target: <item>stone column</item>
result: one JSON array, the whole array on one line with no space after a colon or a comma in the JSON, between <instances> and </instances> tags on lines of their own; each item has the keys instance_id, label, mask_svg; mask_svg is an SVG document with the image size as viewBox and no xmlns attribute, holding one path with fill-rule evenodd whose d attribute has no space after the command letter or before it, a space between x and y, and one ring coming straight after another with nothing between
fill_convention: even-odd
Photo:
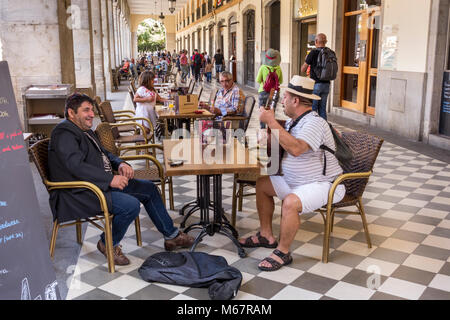
<instances>
[{"instance_id":1,"label":"stone column","mask_svg":"<svg viewBox=\"0 0 450 320\"><path fill-rule=\"evenodd\" d=\"M110 61L111 69L115 69L116 67L116 61L115 44L114 27L115 23L114 18L114 7L112 1L113 0L106 0L107 4L108 25L109 47Z\"/></svg>"},{"instance_id":2,"label":"stone column","mask_svg":"<svg viewBox=\"0 0 450 320\"><path fill-rule=\"evenodd\" d=\"M60 55L63 59L60 59L61 69L61 79L62 83L75 85L75 73L74 54L73 39L73 35L72 31L73 27L71 23L67 23L73 19L68 15L67 11L70 6L71 8L71 0L64 0L62 1L57 1L58 5L58 15L59 35L60 51Z\"/></svg>"},{"instance_id":3,"label":"stone column","mask_svg":"<svg viewBox=\"0 0 450 320\"><path fill-rule=\"evenodd\" d=\"M109 23L108 19L107 0L100 0L101 8L101 22L103 49L103 57L104 73L106 93L105 99L107 99L107 92L111 92L111 80L110 82L111 74L111 64L110 60L109 39Z\"/></svg>"},{"instance_id":4,"label":"stone column","mask_svg":"<svg viewBox=\"0 0 450 320\"><path fill-rule=\"evenodd\" d=\"M94 79L96 87L96 95L100 96L103 102L106 97L106 89L104 73L103 41L101 20L102 18L101 9L101 5L100 0L90 0L91 8L91 25L92 23L91 33L93 48L93 61Z\"/></svg>"},{"instance_id":5,"label":"stone column","mask_svg":"<svg viewBox=\"0 0 450 320\"><path fill-rule=\"evenodd\" d=\"M73 27L73 38L76 84L76 88L91 88L93 91L95 83L93 76L91 58L91 41L90 24L88 0L72 0L72 6L75 8L73 14L79 15L80 21Z\"/></svg>"},{"instance_id":6,"label":"stone column","mask_svg":"<svg viewBox=\"0 0 450 320\"><path fill-rule=\"evenodd\" d=\"M138 43L137 32L131 32L132 44L132 56L136 61L137 63L138 53Z\"/></svg>"}]
</instances>

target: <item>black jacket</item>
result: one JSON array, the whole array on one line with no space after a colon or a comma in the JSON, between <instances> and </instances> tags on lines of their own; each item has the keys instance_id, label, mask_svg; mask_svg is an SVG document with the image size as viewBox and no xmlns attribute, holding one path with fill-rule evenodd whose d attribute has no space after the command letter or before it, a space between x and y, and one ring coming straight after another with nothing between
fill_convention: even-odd
<instances>
[{"instance_id":1,"label":"black jacket","mask_svg":"<svg viewBox=\"0 0 450 320\"><path fill-rule=\"evenodd\" d=\"M142 279L146 281L193 287L208 287L209 296L214 300L225 300L232 299L237 293L240 287L242 280L242 273L237 269L228 265L227 261L222 257L200 252L159 252L147 258L138 271Z\"/></svg>"},{"instance_id":2,"label":"black jacket","mask_svg":"<svg viewBox=\"0 0 450 320\"><path fill-rule=\"evenodd\" d=\"M49 180L53 182L70 181L87 181L93 183L102 190L106 198L109 210L112 209L110 189L110 184L114 175L105 171L102 156L100 152L81 129L69 120L64 120L53 129L49 146L48 162L49 174ZM58 222L64 222L93 216L101 214L100 204L98 198L92 191L85 189L62 189L51 191L49 200L54 219L58 218ZM113 170L117 170L122 160L104 149L95 134L90 130L91 136L95 137L97 142L111 162Z\"/></svg>"}]
</instances>

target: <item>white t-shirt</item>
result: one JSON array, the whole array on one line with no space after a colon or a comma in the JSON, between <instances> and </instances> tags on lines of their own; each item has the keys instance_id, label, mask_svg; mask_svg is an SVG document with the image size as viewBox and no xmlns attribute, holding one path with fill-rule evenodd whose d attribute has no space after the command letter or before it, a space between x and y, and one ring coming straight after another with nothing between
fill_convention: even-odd
<instances>
[{"instance_id":1,"label":"white t-shirt","mask_svg":"<svg viewBox=\"0 0 450 320\"><path fill-rule=\"evenodd\" d=\"M157 116L155 110L156 99L152 102L136 102L136 117L144 117L150 119L154 128L156 126ZM142 98L146 98L152 96L150 95L155 95L155 92L151 91L145 87L143 85L137 89L136 93ZM150 129L150 125L145 121L141 120L137 120L137 122Z\"/></svg>"},{"instance_id":2,"label":"white t-shirt","mask_svg":"<svg viewBox=\"0 0 450 320\"><path fill-rule=\"evenodd\" d=\"M335 156L330 152L320 149L320 145L324 144L333 150L337 149L331 131L327 122L314 111L312 111L301 119L297 125L291 129L290 134L296 138L304 141L310 146L309 150L297 157L294 156L285 151L282 160L282 172L286 181L290 187L298 186L315 182L322 182L326 181L331 182L335 180L337 176L343 172ZM324 152L326 159L326 175L323 175L324 161ZM290 123L295 120L290 119L286 122L285 129L288 130Z\"/></svg>"}]
</instances>

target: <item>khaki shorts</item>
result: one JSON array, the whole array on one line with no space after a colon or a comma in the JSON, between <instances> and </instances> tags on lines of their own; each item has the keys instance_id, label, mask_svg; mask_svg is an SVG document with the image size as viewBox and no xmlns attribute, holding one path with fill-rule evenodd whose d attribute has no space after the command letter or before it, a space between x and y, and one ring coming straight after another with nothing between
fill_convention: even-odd
<instances>
[{"instance_id":1,"label":"khaki shorts","mask_svg":"<svg viewBox=\"0 0 450 320\"><path fill-rule=\"evenodd\" d=\"M282 176L270 176L271 183L279 199L284 200L285 197L290 194L295 194L300 200L302 204L302 211L298 214L308 213L312 212L327 204L329 191L332 185L332 182L316 182L304 185L292 187L289 186ZM336 189L334 194L333 203L337 203L343 199L345 195L345 186L341 184Z\"/></svg>"}]
</instances>

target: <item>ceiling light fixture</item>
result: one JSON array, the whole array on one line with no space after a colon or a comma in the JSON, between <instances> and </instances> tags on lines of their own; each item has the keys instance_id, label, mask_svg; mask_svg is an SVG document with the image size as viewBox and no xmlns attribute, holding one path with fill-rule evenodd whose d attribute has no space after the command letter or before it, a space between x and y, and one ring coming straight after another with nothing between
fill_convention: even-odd
<instances>
[{"instance_id":1,"label":"ceiling light fixture","mask_svg":"<svg viewBox=\"0 0 450 320\"><path fill-rule=\"evenodd\" d=\"M175 6L176 0L169 0L170 4L169 10L171 14L173 14L175 10Z\"/></svg>"},{"instance_id":2,"label":"ceiling light fixture","mask_svg":"<svg viewBox=\"0 0 450 320\"><path fill-rule=\"evenodd\" d=\"M165 18L165 17L162 11L162 0L161 1L161 16L160 14L159 18L162 22Z\"/></svg>"}]
</instances>

